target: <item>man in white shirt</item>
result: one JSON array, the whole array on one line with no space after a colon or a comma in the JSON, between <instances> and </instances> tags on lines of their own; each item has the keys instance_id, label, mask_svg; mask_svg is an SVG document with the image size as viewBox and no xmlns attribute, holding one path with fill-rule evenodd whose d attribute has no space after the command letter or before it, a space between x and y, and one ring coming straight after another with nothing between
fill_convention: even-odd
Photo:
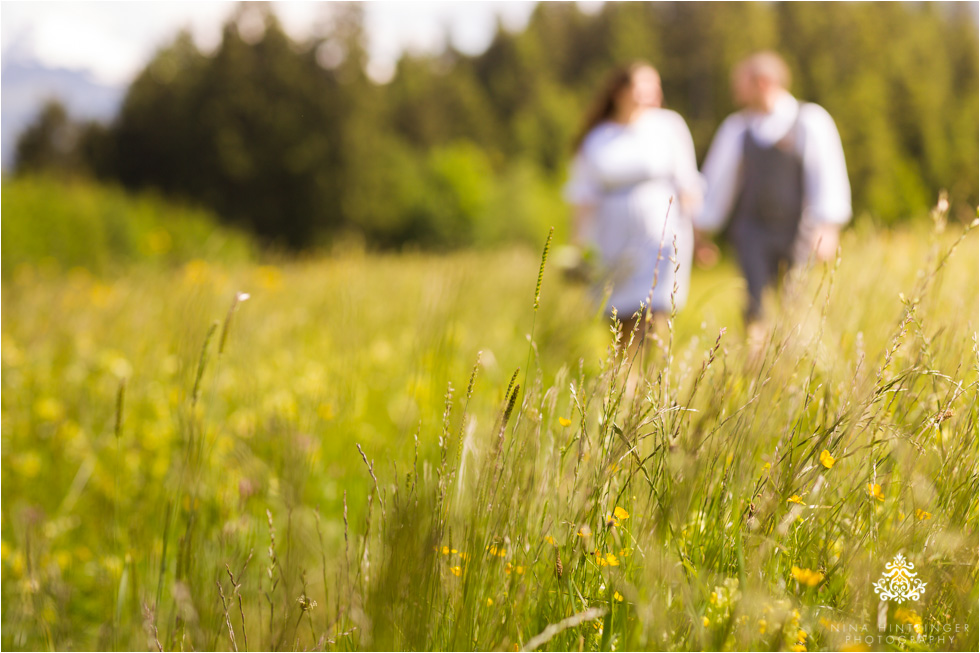
<instances>
[{"instance_id":1,"label":"man in white shirt","mask_svg":"<svg viewBox=\"0 0 980 653\"><path fill-rule=\"evenodd\" d=\"M727 235L734 245L749 290L745 316L748 324L760 317L763 290L777 281L782 271L795 262L805 261L812 251L817 260L828 260L836 254L839 228L851 219L851 197L841 140L831 116L819 105L798 102L788 91L789 69L780 57L772 52L759 52L737 64L732 77L734 99L743 109L727 118L717 132L701 169L708 187L702 211L695 219L695 226L700 233L715 233L727 227Z\"/></svg>"}]
</instances>

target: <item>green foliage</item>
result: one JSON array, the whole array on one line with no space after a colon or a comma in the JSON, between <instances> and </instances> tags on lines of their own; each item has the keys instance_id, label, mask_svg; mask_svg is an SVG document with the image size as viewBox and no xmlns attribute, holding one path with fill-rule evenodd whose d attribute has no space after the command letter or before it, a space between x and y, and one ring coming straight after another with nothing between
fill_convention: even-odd
<instances>
[{"instance_id":1,"label":"green foliage","mask_svg":"<svg viewBox=\"0 0 980 653\"><path fill-rule=\"evenodd\" d=\"M431 150L426 161L430 177L430 192L427 199L432 202L428 211L435 241L458 245L472 240L473 225L485 209L492 179L490 165L483 151L469 143L459 142Z\"/></svg>"},{"instance_id":2,"label":"green foliage","mask_svg":"<svg viewBox=\"0 0 980 653\"><path fill-rule=\"evenodd\" d=\"M496 244L507 242L519 242L537 245L546 235L550 226L556 226L559 241L566 239L568 234L567 222L564 218L567 210L553 181L535 164L519 158L499 177L488 200L486 207L476 226L475 241L479 243Z\"/></svg>"},{"instance_id":3,"label":"green foliage","mask_svg":"<svg viewBox=\"0 0 980 653\"><path fill-rule=\"evenodd\" d=\"M925 154L922 144L937 152L947 148L965 153L965 142L978 138L975 126L956 135L948 131L951 123L941 106L971 106L977 91L977 76L971 71L954 72L947 63L950 48L958 52L977 51L977 30L967 33L963 30L966 7L924 5L917 8L886 4L853 4L822 7L815 3L783 3L774 6L775 22L762 42L753 43L751 47L773 47L786 55L794 74L793 91L802 98L820 103L830 111L840 130L851 175L856 213L869 212L888 222L924 212L939 188L962 184L967 171L952 169ZM976 201L976 189L957 195L960 211L969 216ZM970 55L974 71L976 57ZM960 35L951 43L955 31Z\"/></svg>"},{"instance_id":4,"label":"green foliage","mask_svg":"<svg viewBox=\"0 0 980 653\"><path fill-rule=\"evenodd\" d=\"M729 267L694 275L689 306L634 358L612 348L617 339L593 314L580 286L567 285L546 266L538 310L533 309L542 238L535 249L444 256L345 254L276 267L192 262L180 268L139 268L108 283L80 273L39 277L27 267L3 284L2 383L2 646L7 650L313 650L501 650L538 645L544 650L840 650L885 618L897 648L977 650L977 240L942 231L874 232L864 226L844 234L842 263L788 279L782 306L756 345L726 326L738 319L739 280ZM916 603L881 605L871 586L899 551L909 557L928 589ZM912 641L914 624L945 641Z\"/></svg>"},{"instance_id":5,"label":"green foliage","mask_svg":"<svg viewBox=\"0 0 980 653\"><path fill-rule=\"evenodd\" d=\"M346 108L329 102L337 85L317 66L312 50L298 51L271 17L263 38L254 44L244 40L233 23L226 26L222 44L212 58L199 54L186 36L158 57L133 84L114 128L116 154L111 165L117 177L130 187L152 186L205 203L225 219L249 228L262 237L296 247L310 244L315 233L340 226L340 190L343 179L335 177L342 124L337 115ZM159 71L173 63L176 71L171 79Z\"/></svg>"},{"instance_id":6,"label":"green foliage","mask_svg":"<svg viewBox=\"0 0 980 653\"><path fill-rule=\"evenodd\" d=\"M21 266L52 266L64 269L79 267L94 273L117 271L132 263L170 266L201 258L226 263L246 261L252 257L253 247L248 237L231 229L219 227L213 214L167 202L151 192L132 196L119 189L80 181L57 180L46 177L20 177L2 182L2 271L4 279Z\"/></svg>"},{"instance_id":7,"label":"green foliage","mask_svg":"<svg viewBox=\"0 0 980 653\"><path fill-rule=\"evenodd\" d=\"M85 169L133 188L151 187L207 205L226 221L246 227L266 239L301 250L354 233L378 248L409 244L440 247L479 243L484 233L494 238L513 230L477 226L481 205L507 193L516 178L534 177L556 191L564 178L570 145L590 100L610 67L629 59L646 58L661 70L666 105L685 116L702 159L719 124L733 109L728 80L732 66L749 52L766 48L783 53L794 74L793 93L827 108L840 130L852 184L854 213L885 224L924 214L944 187L958 218L971 220L979 200L976 178L980 176L976 5L968 3L607 3L590 16L571 3L540 3L521 33L499 29L485 53L469 56L450 49L438 55L403 56L390 83L375 85L364 76L363 11L357 4L331 3L329 28L306 43L287 37L269 6L244 3L229 21L214 55L203 55L185 33L159 52L129 89L120 117L104 133L90 126L73 151L58 153L57 116L48 112L23 141L21 167L56 166ZM445 171L439 157L460 156L461 170ZM537 211L537 201L517 207L517 195L509 203L521 215ZM461 142L481 151L459 154Z\"/></svg>"}]
</instances>

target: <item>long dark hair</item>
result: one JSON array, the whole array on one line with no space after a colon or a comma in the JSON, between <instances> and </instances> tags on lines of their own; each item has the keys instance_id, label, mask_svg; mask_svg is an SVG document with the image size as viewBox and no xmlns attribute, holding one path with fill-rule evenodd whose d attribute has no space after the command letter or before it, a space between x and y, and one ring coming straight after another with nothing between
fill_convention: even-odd
<instances>
[{"instance_id":1,"label":"long dark hair","mask_svg":"<svg viewBox=\"0 0 980 653\"><path fill-rule=\"evenodd\" d=\"M609 119L614 115L616 108L616 97L621 91L632 83L634 73L641 68L650 68L655 70L651 64L643 60L636 60L620 65L609 73L590 107L580 130L573 141L573 153L578 151L588 133L599 124Z\"/></svg>"}]
</instances>

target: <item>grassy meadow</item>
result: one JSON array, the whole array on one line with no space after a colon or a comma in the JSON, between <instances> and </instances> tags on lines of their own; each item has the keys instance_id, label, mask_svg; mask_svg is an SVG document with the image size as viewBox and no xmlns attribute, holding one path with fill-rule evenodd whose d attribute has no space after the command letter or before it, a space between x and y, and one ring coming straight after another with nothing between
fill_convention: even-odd
<instances>
[{"instance_id":1,"label":"grassy meadow","mask_svg":"<svg viewBox=\"0 0 980 653\"><path fill-rule=\"evenodd\" d=\"M978 232L936 217L913 228L877 233L862 225L843 234L841 260L790 278L761 343L749 344L738 319L743 287L729 260L709 271L695 269L689 303L634 356L615 348L615 336L586 293L536 251L519 249L437 255L344 253L301 260L265 261L193 251L182 259L99 269L5 261L2 302L2 648L10 650L976 650L978 645ZM901 552L927 587L919 600L882 602L872 587ZM4 217L4 260L13 243Z\"/></svg>"}]
</instances>

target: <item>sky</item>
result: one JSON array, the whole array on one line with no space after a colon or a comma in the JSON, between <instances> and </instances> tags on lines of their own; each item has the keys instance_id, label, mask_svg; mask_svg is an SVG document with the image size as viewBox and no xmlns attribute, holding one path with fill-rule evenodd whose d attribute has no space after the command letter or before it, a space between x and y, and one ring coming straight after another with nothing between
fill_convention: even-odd
<instances>
[{"instance_id":1,"label":"sky","mask_svg":"<svg viewBox=\"0 0 980 653\"><path fill-rule=\"evenodd\" d=\"M15 1L0 1L0 50L2 56L31 57L50 67L90 70L98 82L120 86L130 82L158 48L170 43L178 29L188 28L199 47L208 52L219 44L221 26L237 2L208 0L201 1L55 2ZM439 2L410 0L365 2L370 76L384 82L393 74L395 62L403 50L436 52L443 49L447 31L454 46L470 55L484 50L491 41L498 17L506 29L517 30L525 26L536 2L527 1L501 2ZM331 2L273 2L281 23L294 38L308 37L329 14ZM587 11L599 3L581 3Z\"/></svg>"}]
</instances>

